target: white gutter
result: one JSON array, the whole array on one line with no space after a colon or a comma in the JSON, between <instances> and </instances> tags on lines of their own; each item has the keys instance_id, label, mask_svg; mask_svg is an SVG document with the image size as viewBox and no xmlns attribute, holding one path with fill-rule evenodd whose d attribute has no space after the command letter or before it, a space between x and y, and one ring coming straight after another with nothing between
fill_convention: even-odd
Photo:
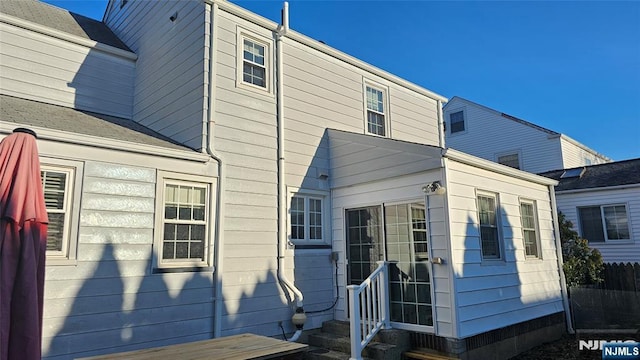
<instances>
[{"instance_id":1,"label":"white gutter","mask_svg":"<svg viewBox=\"0 0 640 360\"><path fill-rule=\"evenodd\" d=\"M557 263L560 280L561 293L566 320L567 330L570 334L575 334L572 323L565 276L563 268L562 246L561 242L556 201L553 184L548 186L550 196L554 228L554 232L556 249Z\"/></svg>"},{"instance_id":2,"label":"white gutter","mask_svg":"<svg viewBox=\"0 0 640 360\"><path fill-rule=\"evenodd\" d=\"M446 102L447 98L433 92L371 65L356 58L339 51L331 47L297 32L291 30L287 27L286 31L281 35L296 41L309 47L368 72L376 75L391 82L411 90L435 100ZM221 10L227 11L237 16L267 29L278 32L278 24L245 9L226 0L203 0L208 4L216 3Z\"/></svg>"},{"instance_id":3,"label":"white gutter","mask_svg":"<svg viewBox=\"0 0 640 360\"><path fill-rule=\"evenodd\" d=\"M286 226L287 212L287 199L285 179L285 150L284 127L284 109L283 82L284 78L283 69L283 61L282 38L289 29L289 17L288 2L284 1L282 15L282 26L279 26L276 32L276 66L275 70L277 75L276 86L278 145L278 209L279 213L278 220L278 253L277 276L280 283L294 294L296 299L296 310L292 319L297 329L292 337L287 340L294 342L298 340L302 333L302 327L306 318L304 314L303 305L303 293L284 275L284 263L287 241L287 230ZM301 317L300 324L296 323L296 317Z\"/></svg>"},{"instance_id":4,"label":"white gutter","mask_svg":"<svg viewBox=\"0 0 640 360\"><path fill-rule=\"evenodd\" d=\"M444 148L446 148L445 143L445 128L443 116L442 102L441 100L437 100L437 107L438 127L439 143L439 147Z\"/></svg>"},{"instance_id":5,"label":"white gutter","mask_svg":"<svg viewBox=\"0 0 640 360\"><path fill-rule=\"evenodd\" d=\"M498 173L520 179L529 181L543 185L550 185L554 186L558 184L558 181L523 171L516 169L474 156L450 148L444 150L442 154L445 157L469 165L492 171Z\"/></svg>"},{"instance_id":6,"label":"white gutter","mask_svg":"<svg viewBox=\"0 0 640 360\"><path fill-rule=\"evenodd\" d=\"M48 27L37 24L9 15L0 13L0 22L4 23L25 29L48 36L100 51L126 59L134 61L138 59L135 53L112 46L101 43L78 36L67 33Z\"/></svg>"},{"instance_id":7,"label":"white gutter","mask_svg":"<svg viewBox=\"0 0 640 360\"><path fill-rule=\"evenodd\" d=\"M205 6L209 5L211 7L209 19L210 19L209 40L209 66L208 71L209 75L208 82L208 99L206 116L203 116L203 126L206 130L206 151L209 156L217 161L218 165L218 177L216 222L214 238L214 250L215 262L213 278L214 284L214 306L213 337L217 338L221 336L222 326L223 306L222 285L224 257L224 230L223 228L225 216L225 187L226 182L224 177L226 173L223 160L220 155L216 153L214 145L215 133L214 135L215 123L215 118L214 114L215 110L216 86L215 82L216 74L216 61L217 41L215 41L218 19L218 5L206 3Z\"/></svg>"},{"instance_id":8,"label":"white gutter","mask_svg":"<svg viewBox=\"0 0 640 360\"><path fill-rule=\"evenodd\" d=\"M634 184L630 184L613 186L598 187L579 189L564 190L560 191L556 190L554 193L564 195L569 194L589 192L604 191L611 191L618 190L631 189L640 187L639 183Z\"/></svg>"}]
</instances>

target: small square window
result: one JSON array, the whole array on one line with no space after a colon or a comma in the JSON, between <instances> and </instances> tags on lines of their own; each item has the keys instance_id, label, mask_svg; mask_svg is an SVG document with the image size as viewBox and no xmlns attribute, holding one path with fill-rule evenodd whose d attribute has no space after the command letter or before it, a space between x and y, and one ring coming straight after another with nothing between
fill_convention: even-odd
<instances>
[{"instance_id":1,"label":"small square window","mask_svg":"<svg viewBox=\"0 0 640 360\"><path fill-rule=\"evenodd\" d=\"M458 112L454 112L449 115L450 121L450 130L451 134L465 131L465 123L464 112L462 111L456 111Z\"/></svg>"},{"instance_id":2,"label":"small square window","mask_svg":"<svg viewBox=\"0 0 640 360\"><path fill-rule=\"evenodd\" d=\"M517 153L513 153L509 154L499 155L497 158L497 162L500 164L508 166L516 169L520 169L520 163L519 154Z\"/></svg>"},{"instance_id":3,"label":"small square window","mask_svg":"<svg viewBox=\"0 0 640 360\"><path fill-rule=\"evenodd\" d=\"M327 212L325 209L325 196L315 192L308 194L298 191L290 197L289 216L289 233L291 241L305 241L322 242L325 238L325 216Z\"/></svg>"},{"instance_id":4,"label":"small square window","mask_svg":"<svg viewBox=\"0 0 640 360\"><path fill-rule=\"evenodd\" d=\"M382 136L386 136L386 120L385 91L380 89L369 86L366 86L366 113L367 133Z\"/></svg>"}]
</instances>

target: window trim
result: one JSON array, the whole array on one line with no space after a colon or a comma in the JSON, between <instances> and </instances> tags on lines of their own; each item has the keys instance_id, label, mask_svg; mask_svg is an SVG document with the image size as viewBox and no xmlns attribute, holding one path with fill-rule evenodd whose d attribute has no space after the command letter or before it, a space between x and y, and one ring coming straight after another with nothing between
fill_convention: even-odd
<instances>
[{"instance_id":1,"label":"window trim","mask_svg":"<svg viewBox=\"0 0 640 360\"><path fill-rule=\"evenodd\" d=\"M518 157L519 168L515 170L523 170L523 164L522 153L521 149L513 149L515 150L511 150L503 151L495 153L494 158L495 158L495 162L504 166L508 166L509 165L502 164L499 162L499 158L505 156L513 155L517 155Z\"/></svg>"},{"instance_id":2,"label":"window trim","mask_svg":"<svg viewBox=\"0 0 640 360\"><path fill-rule=\"evenodd\" d=\"M248 90L265 95L273 95L273 60L272 50L273 48L271 40L241 27L237 25L236 34L236 87ZM245 39L246 39L254 43L265 47L265 87L245 82L243 76L243 69L244 59L243 52Z\"/></svg>"},{"instance_id":3,"label":"window trim","mask_svg":"<svg viewBox=\"0 0 640 360\"><path fill-rule=\"evenodd\" d=\"M63 159L40 157L40 164L41 171L54 171L67 173L67 180L65 186L65 204L69 211L65 212L65 217L63 229L64 233L62 247L62 251L46 251L47 266L66 265L77 265L78 232L80 221L80 215L82 184L84 169L84 163L79 161L75 161Z\"/></svg>"},{"instance_id":4,"label":"window trim","mask_svg":"<svg viewBox=\"0 0 640 360\"><path fill-rule=\"evenodd\" d=\"M374 136L385 138L391 138L390 111L389 88L381 84L370 80L364 79L363 82L363 100L364 134ZM383 104L384 128L385 134L381 135L369 132L368 129L368 114L369 110L367 104L367 88L369 88L382 92L383 96ZM370 110L378 114L380 114L378 111Z\"/></svg>"},{"instance_id":5,"label":"window trim","mask_svg":"<svg viewBox=\"0 0 640 360\"><path fill-rule=\"evenodd\" d=\"M537 201L532 199L526 198L519 198L519 210L521 221L521 226L522 238L524 249L525 258L528 259L542 260L543 258L542 254L540 232L539 219L538 214ZM521 209L523 203L532 205L533 211L533 216L535 236L536 243L537 255L528 255L526 251L525 235L524 234L525 228L523 223L522 225L522 207Z\"/></svg>"},{"instance_id":6,"label":"window trim","mask_svg":"<svg viewBox=\"0 0 640 360\"><path fill-rule=\"evenodd\" d=\"M157 175L156 187L155 224L154 235L153 266L154 270L161 269L183 269L186 271L200 271L201 268L209 268L213 267L214 248L215 218L216 190L217 183L216 179L202 176L163 171L158 170ZM207 191L205 203L207 207L205 210L205 243L203 247L204 251L204 260L184 259L168 261L163 261L162 254L164 238L164 226L165 188L167 184L181 184L203 186Z\"/></svg>"},{"instance_id":7,"label":"window trim","mask_svg":"<svg viewBox=\"0 0 640 360\"><path fill-rule=\"evenodd\" d=\"M603 232L604 238L602 241L587 239L590 243L601 244L624 244L635 243L634 238L632 233L632 229L631 222L629 214L629 204L626 202L622 203L616 203L598 204L578 206L576 208L576 214L579 225L579 235L584 238L582 222L582 219L580 215L580 209L585 208L592 208L597 207L600 209L601 223L601 228ZM604 214L604 207L612 207L615 206L624 206L626 214L627 222L627 226L629 234L629 239L609 239L608 236L606 226L606 222Z\"/></svg>"},{"instance_id":8,"label":"window trim","mask_svg":"<svg viewBox=\"0 0 640 360\"><path fill-rule=\"evenodd\" d=\"M450 136L455 136L465 134L468 132L468 122L466 114L467 114L467 110L465 106L446 111L445 118L446 133ZM464 130L455 132L451 132L452 127L451 120L451 115L458 112L463 112L463 118Z\"/></svg>"},{"instance_id":9,"label":"window trim","mask_svg":"<svg viewBox=\"0 0 640 360\"><path fill-rule=\"evenodd\" d=\"M476 205L476 212L478 231L479 246L481 261L483 263L503 263L506 261L505 248L502 225L502 213L500 203L499 194L494 192L476 189L475 199ZM500 257L494 258L485 258L483 254L482 243L482 235L480 215L479 196L493 197L495 202L496 224L497 235L498 255Z\"/></svg>"},{"instance_id":10,"label":"window trim","mask_svg":"<svg viewBox=\"0 0 640 360\"><path fill-rule=\"evenodd\" d=\"M288 187L287 196L287 238L289 243L293 245L330 245L330 230L329 226L330 216L330 207L329 192L321 190L302 189L293 187ZM304 239L292 239L291 226L292 226L291 209L292 199L295 197L300 197L304 198L305 207L304 212ZM322 224L321 228L322 234L322 239L310 239L309 205L309 199L316 199L321 200L322 217Z\"/></svg>"}]
</instances>

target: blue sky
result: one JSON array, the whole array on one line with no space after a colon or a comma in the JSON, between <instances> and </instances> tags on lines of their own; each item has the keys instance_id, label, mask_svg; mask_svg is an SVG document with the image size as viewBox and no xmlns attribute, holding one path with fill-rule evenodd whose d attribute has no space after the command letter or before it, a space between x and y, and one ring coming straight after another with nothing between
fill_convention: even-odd
<instances>
[{"instance_id":1,"label":"blue sky","mask_svg":"<svg viewBox=\"0 0 640 360\"><path fill-rule=\"evenodd\" d=\"M290 0L290 22L291 28L369 63L449 98L456 95L565 134L616 160L640 158L640 1L617 2L569 1L547 2L425 1L318 1ZM45 0L55 5L86 16L101 20L107 0ZM282 1L232 1L247 9L278 22Z\"/></svg>"}]
</instances>

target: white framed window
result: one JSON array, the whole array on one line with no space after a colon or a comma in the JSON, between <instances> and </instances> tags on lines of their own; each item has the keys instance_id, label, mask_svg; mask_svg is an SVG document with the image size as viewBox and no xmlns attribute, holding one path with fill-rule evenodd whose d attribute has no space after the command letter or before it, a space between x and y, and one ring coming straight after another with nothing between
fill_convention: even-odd
<instances>
[{"instance_id":1,"label":"white framed window","mask_svg":"<svg viewBox=\"0 0 640 360\"><path fill-rule=\"evenodd\" d=\"M578 208L581 236L591 242L601 242L630 241L631 237L628 217L628 213L626 204L613 204L609 205L604 205L581 207Z\"/></svg>"},{"instance_id":2,"label":"white framed window","mask_svg":"<svg viewBox=\"0 0 640 360\"><path fill-rule=\"evenodd\" d=\"M156 192L159 206L156 218L156 268L176 268L207 267L212 264L211 244L212 220L213 184L205 178L181 174L173 174L160 172Z\"/></svg>"},{"instance_id":3,"label":"white framed window","mask_svg":"<svg viewBox=\"0 0 640 360\"><path fill-rule=\"evenodd\" d=\"M329 195L323 191L293 189L289 191L289 238L292 243L328 243L327 227L328 221L327 217L329 212L327 199Z\"/></svg>"},{"instance_id":4,"label":"white framed window","mask_svg":"<svg viewBox=\"0 0 640 360\"><path fill-rule=\"evenodd\" d=\"M237 80L236 85L243 88L260 92L271 92L271 73L272 69L271 62L271 41L238 27L237 32Z\"/></svg>"},{"instance_id":5,"label":"white framed window","mask_svg":"<svg viewBox=\"0 0 640 360\"><path fill-rule=\"evenodd\" d=\"M449 130L451 134L460 133L466 131L466 124L464 110L459 110L449 113Z\"/></svg>"},{"instance_id":6,"label":"white framed window","mask_svg":"<svg viewBox=\"0 0 640 360\"><path fill-rule=\"evenodd\" d=\"M379 136L388 137L389 135L389 124L387 90L385 87L369 83L365 83L364 89L365 99L365 115L366 133Z\"/></svg>"},{"instance_id":7,"label":"white framed window","mask_svg":"<svg viewBox=\"0 0 640 360\"><path fill-rule=\"evenodd\" d=\"M502 260L502 255L501 236L499 226L499 217L500 217L497 194L485 192L477 192L477 205L479 221L480 238L481 252L483 260Z\"/></svg>"},{"instance_id":8,"label":"white framed window","mask_svg":"<svg viewBox=\"0 0 640 360\"><path fill-rule=\"evenodd\" d=\"M496 154L496 162L503 165L511 167L517 169L522 169L520 151L510 151Z\"/></svg>"},{"instance_id":9,"label":"white framed window","mask_svg":"<svg viewBox=\"0 0 640 360\"><path fill-rule=\"evenodd\" d=\"M45 203L49 220L47 232L47 265L64 265L75 264L77 247L79 218L81 183L83 167L81 162L47 158L42 158L41 163L41 179L44 193Z\"/></svg>"},{"instance_id":10,"label":"white framed window","mask_svg":"<svg viewBox=\"0 0 640 360\"><path fill-rule=\"evenodd\" d=\"M529 258L540 258L541 256L539 237L536 202L533 200L528 200L520 199L520 213L523 239L525 250L525 256Z\"/></svg>"}]
</instances>

